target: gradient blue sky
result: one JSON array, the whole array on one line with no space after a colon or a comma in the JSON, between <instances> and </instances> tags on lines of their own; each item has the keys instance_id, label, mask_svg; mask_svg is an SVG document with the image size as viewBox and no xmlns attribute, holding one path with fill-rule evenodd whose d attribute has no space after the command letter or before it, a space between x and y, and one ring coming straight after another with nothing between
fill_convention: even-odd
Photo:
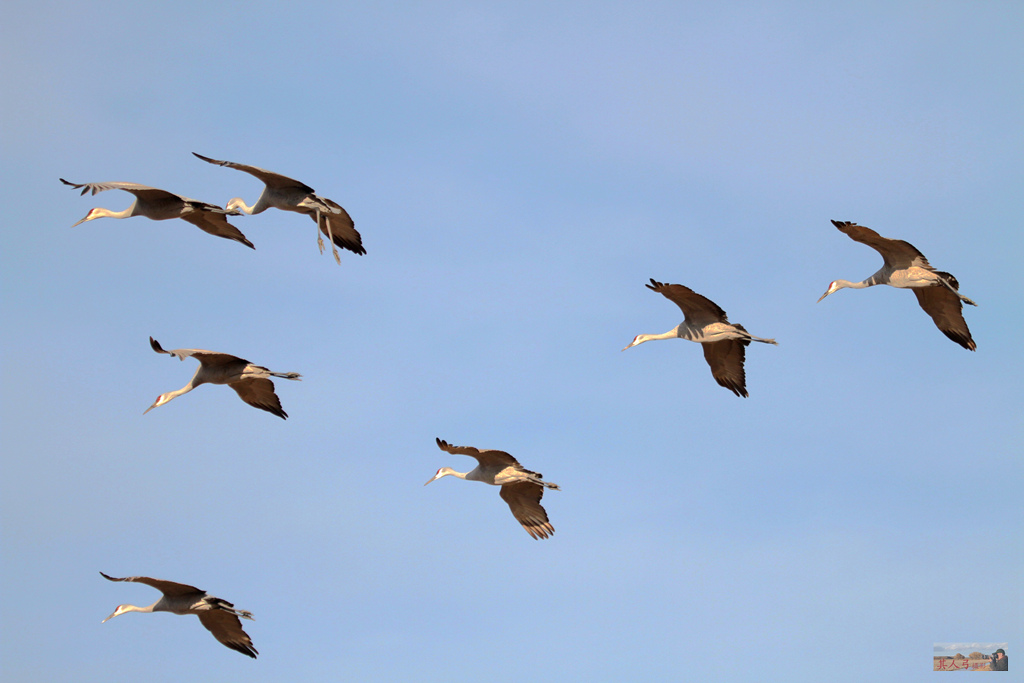
<instances>
[{"instance_id":1,"label":"gradient blue sky","mask_svg":"<svg viewBox=\"0 0 1024 683\"><path fill-rule=\"evenodd\" d=\"M8 0L0 10L0 179L3 189L3 434L0 665L7 680L490 681L756 680L865 681L850 654L885 654L889 680L930 680L933 642L1023 642L1022 546L1021 189L1024 178L1024 6L1017 2L466 3L85 3ZM257 250L212 237L181 221L101 220L69 228L93 206L124 209L132 197L116 190L85 198L57 182L135 181L218 204L259 195L255 178L195 160L191 151L291 174L348 208L369 254L318 255L311 221L282 211L233 219ZM913 243L981 305L965 312L979 350L970 354L939 333L910 293L887 288L841 292L816 305L832 278L863 279L880 267L880 256L836 231L829 219L852 220ZM710 297L753 333L780 341L748 349L748 400L716 386L696 344L669 340L619 352L637 333L666 331L682 319L674 305L643 287L649 278L685 284ZM556 536L535 542L515 522L493 488L450 478L422 487L440 465L468 470L472 461L438 451L433 439L506 450L565 489L544 497ZM257 615L246 627L261 655L254 662L218 645L191 616L128 615L100 625L118 603L150 604L155 590L104 581L98 573L148 575L195 584ZM195 366L152 353L150 334L166 346L230 352L305 380L277 384L289 421L249 408L224 387L204 387L142 417L158 394L185 385Z\"/></svg>"}]
</instances>

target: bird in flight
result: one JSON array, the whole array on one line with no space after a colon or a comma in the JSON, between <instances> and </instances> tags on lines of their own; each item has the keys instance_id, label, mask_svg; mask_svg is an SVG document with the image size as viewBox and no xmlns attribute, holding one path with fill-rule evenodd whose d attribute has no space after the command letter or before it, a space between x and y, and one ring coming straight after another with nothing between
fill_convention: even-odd
<instances>
[{"instance_id":1,"label":"bird in flight","mask_svg":"<svg viewBox=\"0 0 1024 683\"><path fill-rule=\"evenodd\" d=\"M684 321L670 331L660 334L638 334L623 351L647 341L678 338L700 343L706 360L717 383L741 397L748 397L744 368L745 348L752 341L778 345L774 339L761 338L750 334L742 325L729 323L725 311L709 299L680 284L664 284L651 279L651 284L644 285L677 304L684 314Z\"/></svg>"},{"instance_id":2,"label":"bird in flight","mask_svg":"<svg viewBox=\"0 0 1024 683\"><path fill-rule=\"evenodd\" d=\"M288 415L283 409L270 376L292 380L300 380L301 375L293 372L283 373L273 372L264 367L254 365L242 358L229 354L197 349L177 349L169 351L164 350L154 338L150 337L150 344L154 351L184 360L189 357L194 357L201 363L191 381L181 389L159 395L156 400L144 413L163 405L203 384L225 384L231 387L243 401L252 406L286 419Z\"/></svg>"},{"instance_id":3,"label":"bird in flight","mask_svg":"<svg viewBox=\"0 0 1024 683\"><path fill-rule=\"evenodd\" d=\"M542 480L543 475L526 469L509 453L497 450L482 450L472 447L454 446L438 438L436 442L440 449L452 454L461 454L476 458L478 466L466 473L458 472L448 467L441 467L424 486L445 476L451 475L464 480L477 481L501 487L499 493L501 497L508 505L514 517L534 539L548 538L554 531L546 512L540 503L545 488L561 490L557 484Z\"/></svg>"},{"instance_id":4,"label":"bird in flight","mask_svg":"<svg viewBox=\"0 0 1024 683\"><path fill-rule=\"evenodd\" d=\"M61 178L60 182L77 189L82 187L82 196L91 191L92 195L111 189L121 189L134 195L136 199L126 210L116 212L100 207L91 209L87 215L71 227L102 217L125 218L136 216L144 216L153 220L164 220L180 218L198 227L209 234L239 242L254 249L254 245L235 227L228 222L227 215L242 215L239 211L224 209L217 206L185 197L162 190L134 183L114 182L75 184Z\"/></svg>"},{"instance_id":5,"label":"bird in flight","mask_svg":"<svg viewBox=\"0 0 1024 683\"><path fill-rule=\"evenodd\" d=\"M239 197L232 198L225 207L229 210L238 209L250 215L257 214L271 208L307 214L317 225L317 242L321 255L325 249L321 233L331 239L334 258L340 266L341 261L337 247L341 247L360 255L365 254L360 234L356 231L353 221L345 209L333 201L317 194L311 187L297 180L260 168L228 161L216 160L193 152L194 156L209 163L246 172L265 183L265 188L253 206L249 206Z\"/></svg>"},{"instance_id":6,"label":"bird in flight","mask_svg":"<svg viewBox=\"0 0 1024 683\"><path fill-rule=\"evenodd\" d=\"M117 582L135 582L148 585L162 592L162 596L153 604L143 607L127 604L118 605L113 613L105 619L102 623L122 614L133 612L149 613L156 612L168 612L179 615L195 614L202 624L220 642L227 647L255 659L258 653L248 635L243 629L239 618L254 620L251 612L235 609L233 604L190 585L142 576L115 578L100 572L105 579Z\"/></svg>"},{"instance_id":7,"label":"bird in flight","mask_svg":"<svg viewBox=\"0 0 1024 683\"><path fill-rule=\"evenodd\" d=\"M931 318L940 331L963 348L974 351L976 346L962 312L962 303L977 306L974 301L959 293L959 282L949 273L936 270L919 250L906 241L881 237L875 230L850 222L832 220L833 225L855 241L868 245L880 253L884 262L882 267L870 277L860 282L852 282L840 279L830 283L826 292L819 298L818 302L841 288L860 289L882 284L913 290L920 306Z\"/></svg>"}]
</instances>

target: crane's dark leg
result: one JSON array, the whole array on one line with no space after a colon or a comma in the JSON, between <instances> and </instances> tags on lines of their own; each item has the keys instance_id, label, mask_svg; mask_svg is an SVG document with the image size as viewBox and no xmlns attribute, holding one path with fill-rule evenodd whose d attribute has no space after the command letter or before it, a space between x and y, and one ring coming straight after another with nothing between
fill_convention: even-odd
<instances>
[{"instance_id":1,"label":"crane's dark leg","mask_svg":"<svg viewBox=\"0 0 1024 683\"><path fill-rule=\"evenodd\" d=\"M970 305L975 306L979 306L974 301L967 297L961 294L956 287L955 287L945 278L940 275L938 279L942 284L959 297L960 300Z\"/></svg>"}]
</instances>

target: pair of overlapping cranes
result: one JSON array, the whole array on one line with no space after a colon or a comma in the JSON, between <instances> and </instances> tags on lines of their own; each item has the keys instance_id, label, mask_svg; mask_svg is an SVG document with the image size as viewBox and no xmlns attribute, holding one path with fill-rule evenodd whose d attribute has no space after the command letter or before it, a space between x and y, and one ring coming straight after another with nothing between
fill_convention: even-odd
<instances>
[{"instance_id":1,"label":"pair of overlapping cranes","mask_svg":"<svg viewBox=\"0 0 1024 683\"><path fill-rule=\"evenodd\" d=\"M120 213L96 207L76 224L102 217L124 218L141 215L156 220L182 218L211 234L255 247L243 234L226 220L228 215L257 214L271 207L309 215L317 226L318 246L323 253L321 233L329 238L336 261L340 264L337 246L364 255L361 238L350 216L339 204L318 195L305 183L256 167L194 155L207 162L247 172L264 182L265 190L251 207L240 198L233 198L223 208L143 185L119 182L76 184L60 179L66 184L92 194L118 188L134 194L137 201ZM882 268L864 281L834 280L818 301L843 288L863 288L883 284L913 290L920 305L947 337L972 352L976 347L962 313L962 303L977 304L959 292L959 283L951 274L934 269L920 251L906 241L885 238L868 228L849 222L831 221L840 231L880 252L884 261ZM741 397L748 397L744 370L745 348L753 341L775 345L775 340L751 335L741 324L730 324L723 308L685 286L652 281L647 287L679 305L685 320L665 334L638 334L624 350L651 340L679 338L700 343L716 382ZM465 474L443 466L426 484L448 475L500 486L500 494L524 529L535 539L547 538L555 532L540 502L545 488L558 489L558 485L544 481L541 474L523 468L514 457L503 451L454 446L436 438L437 447L449 453L475 457L478 466ZM234 355L197 349L165 350L151 337L152 350L181 359L193 357L201 363L189 384L178 390L161 394L145 413L203 384L227 384L249 405L287 419L271 378L300 379L299 374L273 372ZM151 606L120 605L108 619L130 611L195 614L222 644L254 658L257 653L238 618L252 619L251 614L192 586L146 577L113 578L103 574L108 580L141 582L159 589L164 595Z\"/></svg>"}]
</instances>

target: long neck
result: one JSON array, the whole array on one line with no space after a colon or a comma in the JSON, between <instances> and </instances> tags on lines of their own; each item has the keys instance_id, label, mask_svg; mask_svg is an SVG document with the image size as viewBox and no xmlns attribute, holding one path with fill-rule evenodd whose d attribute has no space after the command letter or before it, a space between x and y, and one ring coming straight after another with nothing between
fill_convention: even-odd
<instances>
[{"instance_id":1,"label":"long neck","mask_svg":"<svg viewBox=\"0 0 1024 683\"><path fill-rule=\"evenodd\" d=\"M836 289L845 288L850 288L857 289L866 288L877 284L876 276L874 275L860 282L852 282L844 280L836 280Z\"/></svg>"},{"instance_id":2,"label":"long neck","mask_svg":"<svg viewBox=\"0 0 1024 683\"><path fill-rule=\"evenodd\" d=\"M148 606L142 607L129 604L122 605L119 611L120 614L130 612L151 613L155 611L159 611L156 607L160 604L161 600L159 600Z\"/></svg>"},{"instance_id":3,"label":"long neck","mask_svg":"<svg viewBox=\"0 0 1024 683\"><path fill-rule=\"evenodd\" d=\"M637 336L636 343L637 344L652 340L659 340L677 338L681 336L680 331L681 327L679 326L664 333L658 334L642 334Z\"/></svg>"},{"instance_id":4,"label":"long neck","mask_svg":"<svg viewBox=\"0 0 1024 683\"><path fill-rule=\"evenodd\" d=\"M126 218L133 215L137 205L135 202L125 210L117 212L109 210L110 209L101 208L93 209L96 213L95 218L101 217L120 218Z\"/></svg>"},{"instance_id":5,"label":"long neck","mask_svg":"<svg viewBox=\"0 0 1024 683\"><path fill-rule=\"evenodd\" d=\"M249 215L257 214L262 212L268 207L259 200L252 206L246 204L243 199L237 197L230 200L226 206L226 210L238 209Z\"/></svg>"},{"instance_id":6,"label":"long neck","mask_svg":"<svg viewBox=\"0 0 1024 683\"><path fill-rule=\"evenodd\" d=\"M120 218L125 218L133 216L137 206L137 202L122 211L116 212L105 208L99 207L94 208L82 219L70 227L74 227L82 223L103 217Z\"/></svg>"},{"instance_id":7,"label":"long neck","mask_svg":"<svg viewBox=\"0 0 1024 683\"><path fill-rule=\"evenodd\" d=\"M189 392L197 386L193 380L186 386L174 391L168 392L163 395L164 399L161 404L162 405L170 401L179 396Z\"/></svg>"}]
</instances>

